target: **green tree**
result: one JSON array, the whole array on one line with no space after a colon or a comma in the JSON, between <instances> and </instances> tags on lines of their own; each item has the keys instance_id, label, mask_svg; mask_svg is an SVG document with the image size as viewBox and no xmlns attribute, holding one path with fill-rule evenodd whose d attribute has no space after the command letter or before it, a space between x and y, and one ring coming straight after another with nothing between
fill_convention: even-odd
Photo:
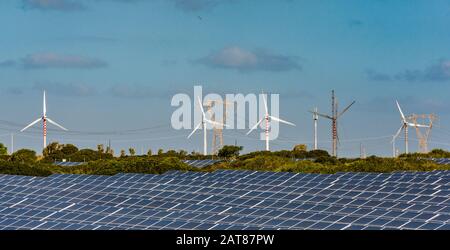
<instances>
[{"instance_id":1,"label":"green tree","mask_svg":"<svg viewBox=\"0 0 450 250\"><path fill-rule=\"evenodd\" d=\"M43 154L44 158L43 161L48 163L51 162L59 160L60 161L66 157L62 151L62 149L64 145L57 142L51 142L45 149L44 147Z\"/></svg>"},{"instance_id":2,"label":"green tree","mask_svg":"<svg viewBox=\"0 0 450 250\"><path fill-rule=\"evenodd\" d=\"M162 155L164 153L163 149L158 149L158 155Z\"/></svg>"},{"instance_id":3,"label":"green tree","mask_svg":"<svg viewBox=\"0 0 450 250\"><path fill-rule=\"evenodd\" d=\"M307 146L304 144L297 144L299 145L295 145L293 149L293 151L295 151L306 152L307 150Z\"/></svg>"},{"instance_id":4,"label":"green tree","mask_svg":"<svg viewBox=\"0 0 450 250\"><path fill-rule=\"evenodd\" d=\"M90 149L82 149L77 152L69 156L71 161L79 162L94 161L100 159L100 155L99 154L96 150ZM113 157L109 155L104 155L104 157L102 157L102 159L111 158ZM110 157L105 157L108 156Z\"/></svg>"},{"instance_id":5,"label":"green tree","mask_svg":"<svg viewBox=\"0 0 450 250\"><path fill-rule=\"evenodd\" d=\"M120 152L120 157L125 157L126 156L126 152L123 148Z\"/></svg>"},{"instance_id":6,"label":"green tree","mask_svg":"<svg viewBox=\"0 0 450 250\"><path fill-rule=\"evenodd\" d=\"M71 155L79 151L79 150L75 145L71 144L66 144L64 145L63 145L60 151L63 153L66 158L67 158Z\"/></svg>"},{"instance_id":7,"label":"green tree","mask_svg":"<svg viewBox=\"0 0 450 250\"><path fill-rule=\"evenodd\" d=\"M243 148L242 146L226 145L219 150L218 155L220 157L228 159L230 158L234 158L239 156L239 152L244 149Z\"/></svg>"},{"instance_id":8,"label":"green tree","mask_svg":"<svg viewBox=\"0 0 450 250\"><path fill-rule=\"evenodd\" d=\"M6 146L4 144L0 143L0 155L6 155L8 154L8 150Z\"/></svg>"},{"instance_id":9,"label":"green tree","mask_svg":"<svg viewBox=\"0 0 450 250\"><path fill-rule=\"evenodd\" d=\"M148 157L152 156L152 151L150 148L147 152L147 156L150 156Z\"/></svg>"},{"instance_id":10,"label":"green tree","mask_svg":"<svg viewBox=\"0 0 450 250\"><path fill-rule=\"evenodd\" d=\"M166 151L164 155L167 156L171 157L175 157L179 155L178 154L175 150L169 150L167 151Z\"/></svg>"},{"instance_id":11,"label":"green tree","mask_svg":"<svg viewBox=\"0 0 450 250\"><path fill-rule=\"evenodd\" d=\"M104 147L104 145L102 144L98 144L97 147L97 151L99 154L103 154L105 152Z\"/></svg>"},{"instance_id":12,"label":"green tree","mask_svg":"<svg viewBox=\"0 0 450 250\"><path fill-rule=\"evenodd\" d=\"M131 156L135 156L136 152L134 148L129 148L129 152Z\"/></svg>"},{"instance_id":13,"label":"green tree","mask_svg":"<svg viewBox=\"0 0 450 250\"><path fill-rule=\"evenodd\" d=\"M48 145L47 146L43 151L43 156L46 157L51 157L52 155L56 155L61 156L61 152L60 152L63 147L63 145L58 143L59 142L53 142Z\"/></svg>"},{"instance_id":14,"label":"green tree","mask_svg":"<svg viewBox=\"0 0 450 250\"><path fill-rule=\"evenodd\" d=\"M319 150L312 150L307 153L307 157L310 158L327 157L331 157L327 151L318 149Z\"/></svg>"},{"instance_id":15,"label":"green tree","mask_svg":"<svg viewBox=\"0 0 450 250\"><path fill-rule=\"evenodd\" d=\"M37 159L36 152L32 150L26 149L21 149L12 154L11 159L12 161L16 162L29 163L27 164L36 162Z\"/></svg>"}]
</instances>

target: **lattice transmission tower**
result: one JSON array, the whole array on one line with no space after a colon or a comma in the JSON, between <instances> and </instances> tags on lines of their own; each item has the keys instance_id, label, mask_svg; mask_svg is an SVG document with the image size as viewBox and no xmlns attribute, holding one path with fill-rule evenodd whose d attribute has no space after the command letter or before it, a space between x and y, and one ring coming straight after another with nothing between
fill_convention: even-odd
<instances>
[{"instance_id":1,"label":"lattice transmission tower","mask_svg":"<svg viewBox=\"0 0 450 250\"><path fill-rule=\"evenodd\" d=\"M217 105L222 105L223 107L223 116L221 123L226 124L226 121L228 106L233 104L234 103L220 100L208 100L206 104L207 110L211 115L211 120L213 121L217 121L216 116L216 114L212 112L212 108L216 106ZM223 127L221 126L213 126L212 147L212 155L217 155L219 150L223 147L224 143L223 134Z\"/></svg>"},{"instance_id":2,"label":"lattice transmission tower","mask_svg":"<svg viewBox=\"0 0 450 250\"><path fill-rule=\"evenodd\" d=\"M417 138L419 142L419 152L423 153L427 153L428 151L428 142L431 132L433 126L433 122L438 118L435 114L413 114L407 117L407 118L410 122L411 123L415 125L421 124L425 124L427 127L412 126L416 129ZM422 127L423 131L420 131Z\"/></svg>"}]
</instances>

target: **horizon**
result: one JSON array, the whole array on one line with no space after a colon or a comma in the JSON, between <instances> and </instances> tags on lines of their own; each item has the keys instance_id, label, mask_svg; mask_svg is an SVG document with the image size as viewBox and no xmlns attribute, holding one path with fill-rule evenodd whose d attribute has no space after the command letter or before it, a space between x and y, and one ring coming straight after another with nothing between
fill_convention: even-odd
<instances>
[{"instance_id":1,"label":"horizon","mask_svg":"<svg viewBox=\"0 0 450 250\"><path fill-rule=\"evenodd\" d=\"M281 124L279 138L270 142L272 151L290 150L297 144L306 144L311 151L313 142L313 117L308 111L317 107L320 113L331 114L331 90L335 89L340 109L357 100L339 121L339 157L359 157L361 143L367 155L392 156L392 137L401 125L401 118L394 101L399 101L405 115L434 113L439 117L431 132L429 147L450 150L450 48L450 32L447 27L450 20L450 3L443 1L426 1L414 0L407 3L383 1L347 1L343 3L328 1L262 0L255 4L250 1L181 0L159 1L90 1L54 0L52 5L38 0L9 0L0 2L0 14L5 36L0 39L0 104L4 107L0 125L0 142L10 149L10 134L14 133L14 149L28 148L42 154L42 123L22 133L18 131L42 114L42 91L46 89L48 117L70 130L66 134L52 125L48 126L48 144L54 141L94 149L100 144L108 145L110 140L116 155L122 149L135 148L138 155L150 149L155 153L159 148L202 152L202 132L197 132L188 140L189 130L174 130L169 120L176 108L171 106L171 98L179 92L193 97L194 85L202 85L204 93L258 94L262 91L280 95L279 116L297 125L293 127ZM247 136L248 128L239 130L224 130L225 145L241 145L245 152L264 150L264 141L259 139L260 129ZM331 121L318 118L318 147L331 153ZM412 127L409 131L410 152L418 151L416 131ZM401 134L396 143L399 154L405 151ZM208 130L208 152L211 151L212 132Z\"/></svg>"}]
</instances>

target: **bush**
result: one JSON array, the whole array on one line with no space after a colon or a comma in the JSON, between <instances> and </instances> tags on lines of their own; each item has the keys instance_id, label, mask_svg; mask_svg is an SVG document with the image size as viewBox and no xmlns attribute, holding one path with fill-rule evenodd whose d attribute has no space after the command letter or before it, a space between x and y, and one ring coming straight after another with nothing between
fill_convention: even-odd
<instances>
[{"instance_id":1,"label":"bush","mask_svg":"<svg viewBox=\"0 0 450 250\"><path fill-rule=\"evenodd\" d=\"M33 166L16 162L12 162L0 161L0 174L22 175L33 176L48 176L52 174L52 171L38 165L37 166Z\"/></svg>"},{"instance_id":2,"label":"bush","mask_svg":"<svg viewBox=\"0 0 450 250\"><path fill-rule=\"evenodd\" d=\"M170 157L162 159L143 157L128 157L128 158L105 160L92 161L85 165L70 167L66 168L66 173L81 174L110 175L113 175L119 173L138 173L157 174L161 174L170 170L192 171L196 170L174 157Z\"/></svg>"},{"instance_id":3,"label":"bush","mask_svg":"<svg viewBox=\"0 0 450 250\"><path fill-rule=\"evenodd\" d=\"M12 154L11 159L11 161L15 162L28 163L28 164L36 162L37 159L36 152L32 150L26 149L20 149Z\"/></svg>"},{"instance_id":4,"label":"bush","mask_svg":"<svg viewBox=\"0 0 450 250\"><path fill-rule=\"evenodd\" d=\"M218 155L220 157L228 159L229 158L234 158L239 156L239 152L244 149L243 148L242 146L238 146L226 145L219 150Z\"/></svg>"},{"instance_id":5,"label":"bush","mask_svg":"<svg viewBox=\"0 0 450 250\"><path fill-rule=\"evenodd\" d=\"M6 146L2 143L0 143L0 155L6 155L8 154L8 150Z\"/></svg>"}]
</instances>

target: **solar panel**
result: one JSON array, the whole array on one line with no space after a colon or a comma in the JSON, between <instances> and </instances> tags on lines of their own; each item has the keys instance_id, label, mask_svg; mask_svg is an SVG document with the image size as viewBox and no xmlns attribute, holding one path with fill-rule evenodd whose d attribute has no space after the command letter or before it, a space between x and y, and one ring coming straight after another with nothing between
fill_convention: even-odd
<instances>
[{"instance_id":1,"label":"solar panel","mask_svg":"<svg viewBox=\"0 0 450 250\"><path fill-rule=\"evenodd\" d=\"M57 166L68 167L78 166L88 164L85 162L73 162L61 161L63 162L56 161L56 162L52 163Z\"/></svg>"},{"instance_id":2,"label":"solar panel","mask_svg":"<svg viewBox=\"0 0 450 250\"><path fill-rule=\"evenodd\" d=\"M450 158L431 158L430 160L434 161L439 164L448 165L450 165Z\"/></svg>"},{"instance_id":3,"label":"solar panel","mask_svg":"<svg viewBox=\"0 0 450 250\"><path fill-rule=\"evenodd\" d=\"M205 160L184 160L183 162L187 164L192 167L201 168L207 167L213 165L222 161L223 160L217 160L207 159Z\"/></svg>"},{"instance_id":4,"label":"solar panel","mask_svg":"<svg viewBox=\"0 0 450 250\"><path fill-rule=\"evenodd\" d=\"M449 183L450 171L414 172L398 172L390 174L362 173L341 173L333 175L304 174L227 170L223 170L210 173L173 171L162 175L128 174L119 174L112 176L66 175L57 174L44 178L0 175L0 229L75 229L79 230L102 229L222 229L240 228L265 229L331 229L335 230L348 229L446 229L450 221L450 186L437 183Z\"/></svg>"}]
</instances>

